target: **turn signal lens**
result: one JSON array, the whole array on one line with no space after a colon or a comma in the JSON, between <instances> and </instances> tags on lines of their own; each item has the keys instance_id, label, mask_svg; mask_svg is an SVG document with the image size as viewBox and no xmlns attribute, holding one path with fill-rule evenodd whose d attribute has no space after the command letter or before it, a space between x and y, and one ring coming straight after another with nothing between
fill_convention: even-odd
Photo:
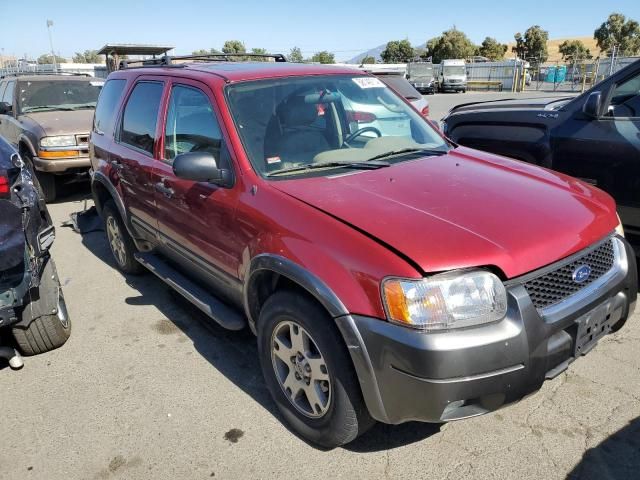
<instances>
[{"instance_id":1,"label":"turn signal lens","mask_svg":"<svg viewBox=\"0 0 640 480\"><path fill-rule=\"evenodd\" d=\"M79 155L79 150L62 150L48 151L40 150L38 156L41 158L58 158L75 157Z\"/></svg>"}]
</instances>

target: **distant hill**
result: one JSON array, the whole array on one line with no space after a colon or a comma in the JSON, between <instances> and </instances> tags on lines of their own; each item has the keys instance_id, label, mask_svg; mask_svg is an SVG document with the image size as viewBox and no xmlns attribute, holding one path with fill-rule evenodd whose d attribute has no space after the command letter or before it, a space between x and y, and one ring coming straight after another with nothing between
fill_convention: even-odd
<instances>
[{"instance_id":1,"label":"distant hill","mask_svg":"<svg viewBox=\"0 0 640 480\"><path fill-rule=\"evenodd\" d=\"M572 37L556 39L550 39L547 44L549 56L547 62L557 62L562 60L562 56L559 52L559 45L566 40L581 40L590 51L594 58L601 54L594 38L589 36L583 36L581 37ZM347 63L360 63L363 58L367 56L373 56L377 62L381 62L380 54L387 45L383 44L360 54L347 61ZM508 45L507 57L511 56L511 49L516 43L511 41ZM425 44L420 45L416 48L424 48Z\"/></svg>"}]
</instances>

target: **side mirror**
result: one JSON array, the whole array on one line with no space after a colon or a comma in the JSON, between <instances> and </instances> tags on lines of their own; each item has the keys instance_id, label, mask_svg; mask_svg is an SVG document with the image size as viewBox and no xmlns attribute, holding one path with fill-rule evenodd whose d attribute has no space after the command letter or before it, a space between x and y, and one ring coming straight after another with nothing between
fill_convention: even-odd
<instances>
[{"instance_id":1,"label":"side mirror","mask_svg":"<svg viewBox=\"0 0 640 480\"><path fill-rule=\"evenodd\" d=\"M592 118L597 118L600 116L601 106L601 92L597 91L591 93L587 98L583 106L582 110L585 115Z\"/></svg>"},{"instance_id":2,"label":"side mirror","mask_svg":"<svg viewBox=\"0 0 640 480\"><path fill-rule=\"evenodd\" d=\"M232 174L230 170L218 168L216 159L211 153L205 152L190 152L177 155L173 162L173 169L174 173L178 178L201 182L207 182L223 186L230 186L232 183Z\"/></svg>"},{"instance_id":3,"label":"side mirror","mask_svg":"<svg viewBox=\"0 0 640 480\"><path fill-rule=\"evenodd\" d=\"M0 115L8 115L12 113L12 105L6 102L0 102Z\"/></svg>"}]
</instances>

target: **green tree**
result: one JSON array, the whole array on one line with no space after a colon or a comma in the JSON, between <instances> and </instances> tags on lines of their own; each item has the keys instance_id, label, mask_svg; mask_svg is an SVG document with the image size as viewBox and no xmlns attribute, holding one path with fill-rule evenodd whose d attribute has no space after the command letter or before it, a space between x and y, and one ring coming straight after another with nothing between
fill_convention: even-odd
<instances>
[{"instance_id":1,"label":"green tree","mask_svg":"<svg viewBox=\"0 0 640 480\"><path fill-rule=\"evenodd\" d=\"M50 54L43 54L38 57L37 62L37 63L42 64L53 64L53 56ZM56 55L55 58L56 58L56 62L57 64L62 63L66 63L67 59L63 57Z\"/></svg>"},{"instance_id":2,"label":"green tree","mask_svg":"<svg viewBox=\"0 0 640 480\"><path fill-rule=\"evenodd\" d=\"M414 49L409 41L405 39L406 40L394 41L388 42L385 48L380 55L384 63L403 63L408 62L414 58L415 54Z\"/></svg>"},{"instance_id":3,"label":"green tree","mask_svg":"<svg viewBox=\"0 0 640 480\"><path fill-rule=\"evenodd\" d=\"M192 55L210 55L219 54L223 52L213 48L208 49L210 50L205 49L201 49L193 51L192 50Z\"/></svg>"},{"instance_id":4,"label":"green tree","mask_svg":"<svg viewBox=\"0 0 640 480\"><path fill-rule=\"evenodd\" d=\"M331 64L335 63L335 58L334 54L327 51L316 52L311 58L310 61L316 63L327 64Z\"/></svg>"},{"instance_id":5,"label":"green tree","mask_svg":"<svg viewBox=\"0 0 640 480\"><path fill-rule=\"evenodd\" d=\"M305 62L303 56L299 47L293 47L290 52L289 56L288 57L288 61L296 63L301 63Z\"/></svg>"},{"instance_id":6,"label":"green tree","mask_svg":"<svg viewBox=\"0 0 640 480\"><path fill-rule=\"evenodd\" d=\"M72 59L76 63L101 63L101 56L97 54L97 50L86 50L83 52L76 52Z\"/></svg>"},{"instance_id":7,"label":"green tree","mask_svg":"<svg viewBox=\"0 0 640 480\"><path fill-rule=\"evenodd\" d=\"M586 47L584 43L579 40L567 40L559 45L559 52L561 53L563 60L568 61L580 60L585 59L591 59L592 57L590 50Z\"/></svg>"},{"instance_id":8,"label":"green tree","mask_svg":"<svg viewBox=\"0 0 640 480\"><path fill-rule=\"evenodd\" d=\"M547 60L548 56L547 44L548 40L548 32L544 30L538 25L535 25L528 28L525 32L524 36L519 32L514 35L516 46L512 48L512 51L516 53L519 58L524 59L528 59L532 61L532 63L543 63Z\"/></svg>"},{"instance_id":9,"label":"green tree","mask_svg":"<svg viewBox=\"0 0 640 480\"><path fill-rule=\"evenodd\" d=\"M466 35L454 27L451 29L443 32L441 36L430 39L427 43L427 54L432 57L433 63L439 63L443 60L448 59L463 59L475 55L476 47Z\"/></svg>"},{"instance_id":10,"label":"green tree","mask_svg":"<svg viewBox=\"0 0 640 480\"><path fill-rule=\"evenodd\" d=\"M371 56L366 56L362 58L361 63L362 64L375 64L376 62L376 61L375 57Z\"/></svg>"},{"instance_id":11,"label":"green tree","mask_svg":"<svg viewBox=\"0 0 640 480\"><path fill-rule=\"evenodd\" d=\"M478 50L479 55L486 57L493 61L496 61L504 59L504 56L508 48L506 44L502 44L498 42L495 38L490 37L486 37L483 41Z\"/></svg>"},{"instance_id":12,"label":"green tree","mask_svg":"<svg viewBox=\"0 0 640 480\"><path fill-rule=\"evenodd\" d=\"M238 40L229 40L224 43L222 48L222 52L229 54L239 54L246 53L246 49L244 43Z\"/></svg>"},{"instance_id":13,"label":"green tree","mask_svg":"<svg viewBox=\"0 0 640 480\"><path fill-rule=\"evenodd\" d=\"M254 54L264 55L268 54L267 50L263 48L252 48L251 53ZM264 62L269 60L267 58L257 57L253 58L249 57L250 58L254 61Z\"/></svg>"},{"instance_id":14,"label":"green tree","mask_svg":"<svg viewBox=\"0 0 640 480\"><path fill-rule=\"evenodd\" d=\"M595 30L594 37L600 50L610 53L614 45L618 47L621 55L628 56L632 56L637 55L640 51L640 25L636 20L628 19L622 14L618 13L612 13L605 22L603 22L599 28Z\"/></svg>"}]
</instances>

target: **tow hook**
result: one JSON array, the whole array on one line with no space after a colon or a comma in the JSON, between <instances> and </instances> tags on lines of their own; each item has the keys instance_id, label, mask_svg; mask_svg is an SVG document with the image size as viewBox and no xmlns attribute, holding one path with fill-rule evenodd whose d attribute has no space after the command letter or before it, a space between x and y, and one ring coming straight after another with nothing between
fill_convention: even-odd
<instances>
[{"instance_id":1,"label":"tow hook","mask_svg":"<svg viewBox=\"0 0 640 480\"><path fill-rule=\"evenodd\" d=\"M12 369L16 370L22 368L24 364L22 358L18 352L12 347L0 346L0 358L5 358L9 361L9 365Z\"/></svg>"}]
</instances>

